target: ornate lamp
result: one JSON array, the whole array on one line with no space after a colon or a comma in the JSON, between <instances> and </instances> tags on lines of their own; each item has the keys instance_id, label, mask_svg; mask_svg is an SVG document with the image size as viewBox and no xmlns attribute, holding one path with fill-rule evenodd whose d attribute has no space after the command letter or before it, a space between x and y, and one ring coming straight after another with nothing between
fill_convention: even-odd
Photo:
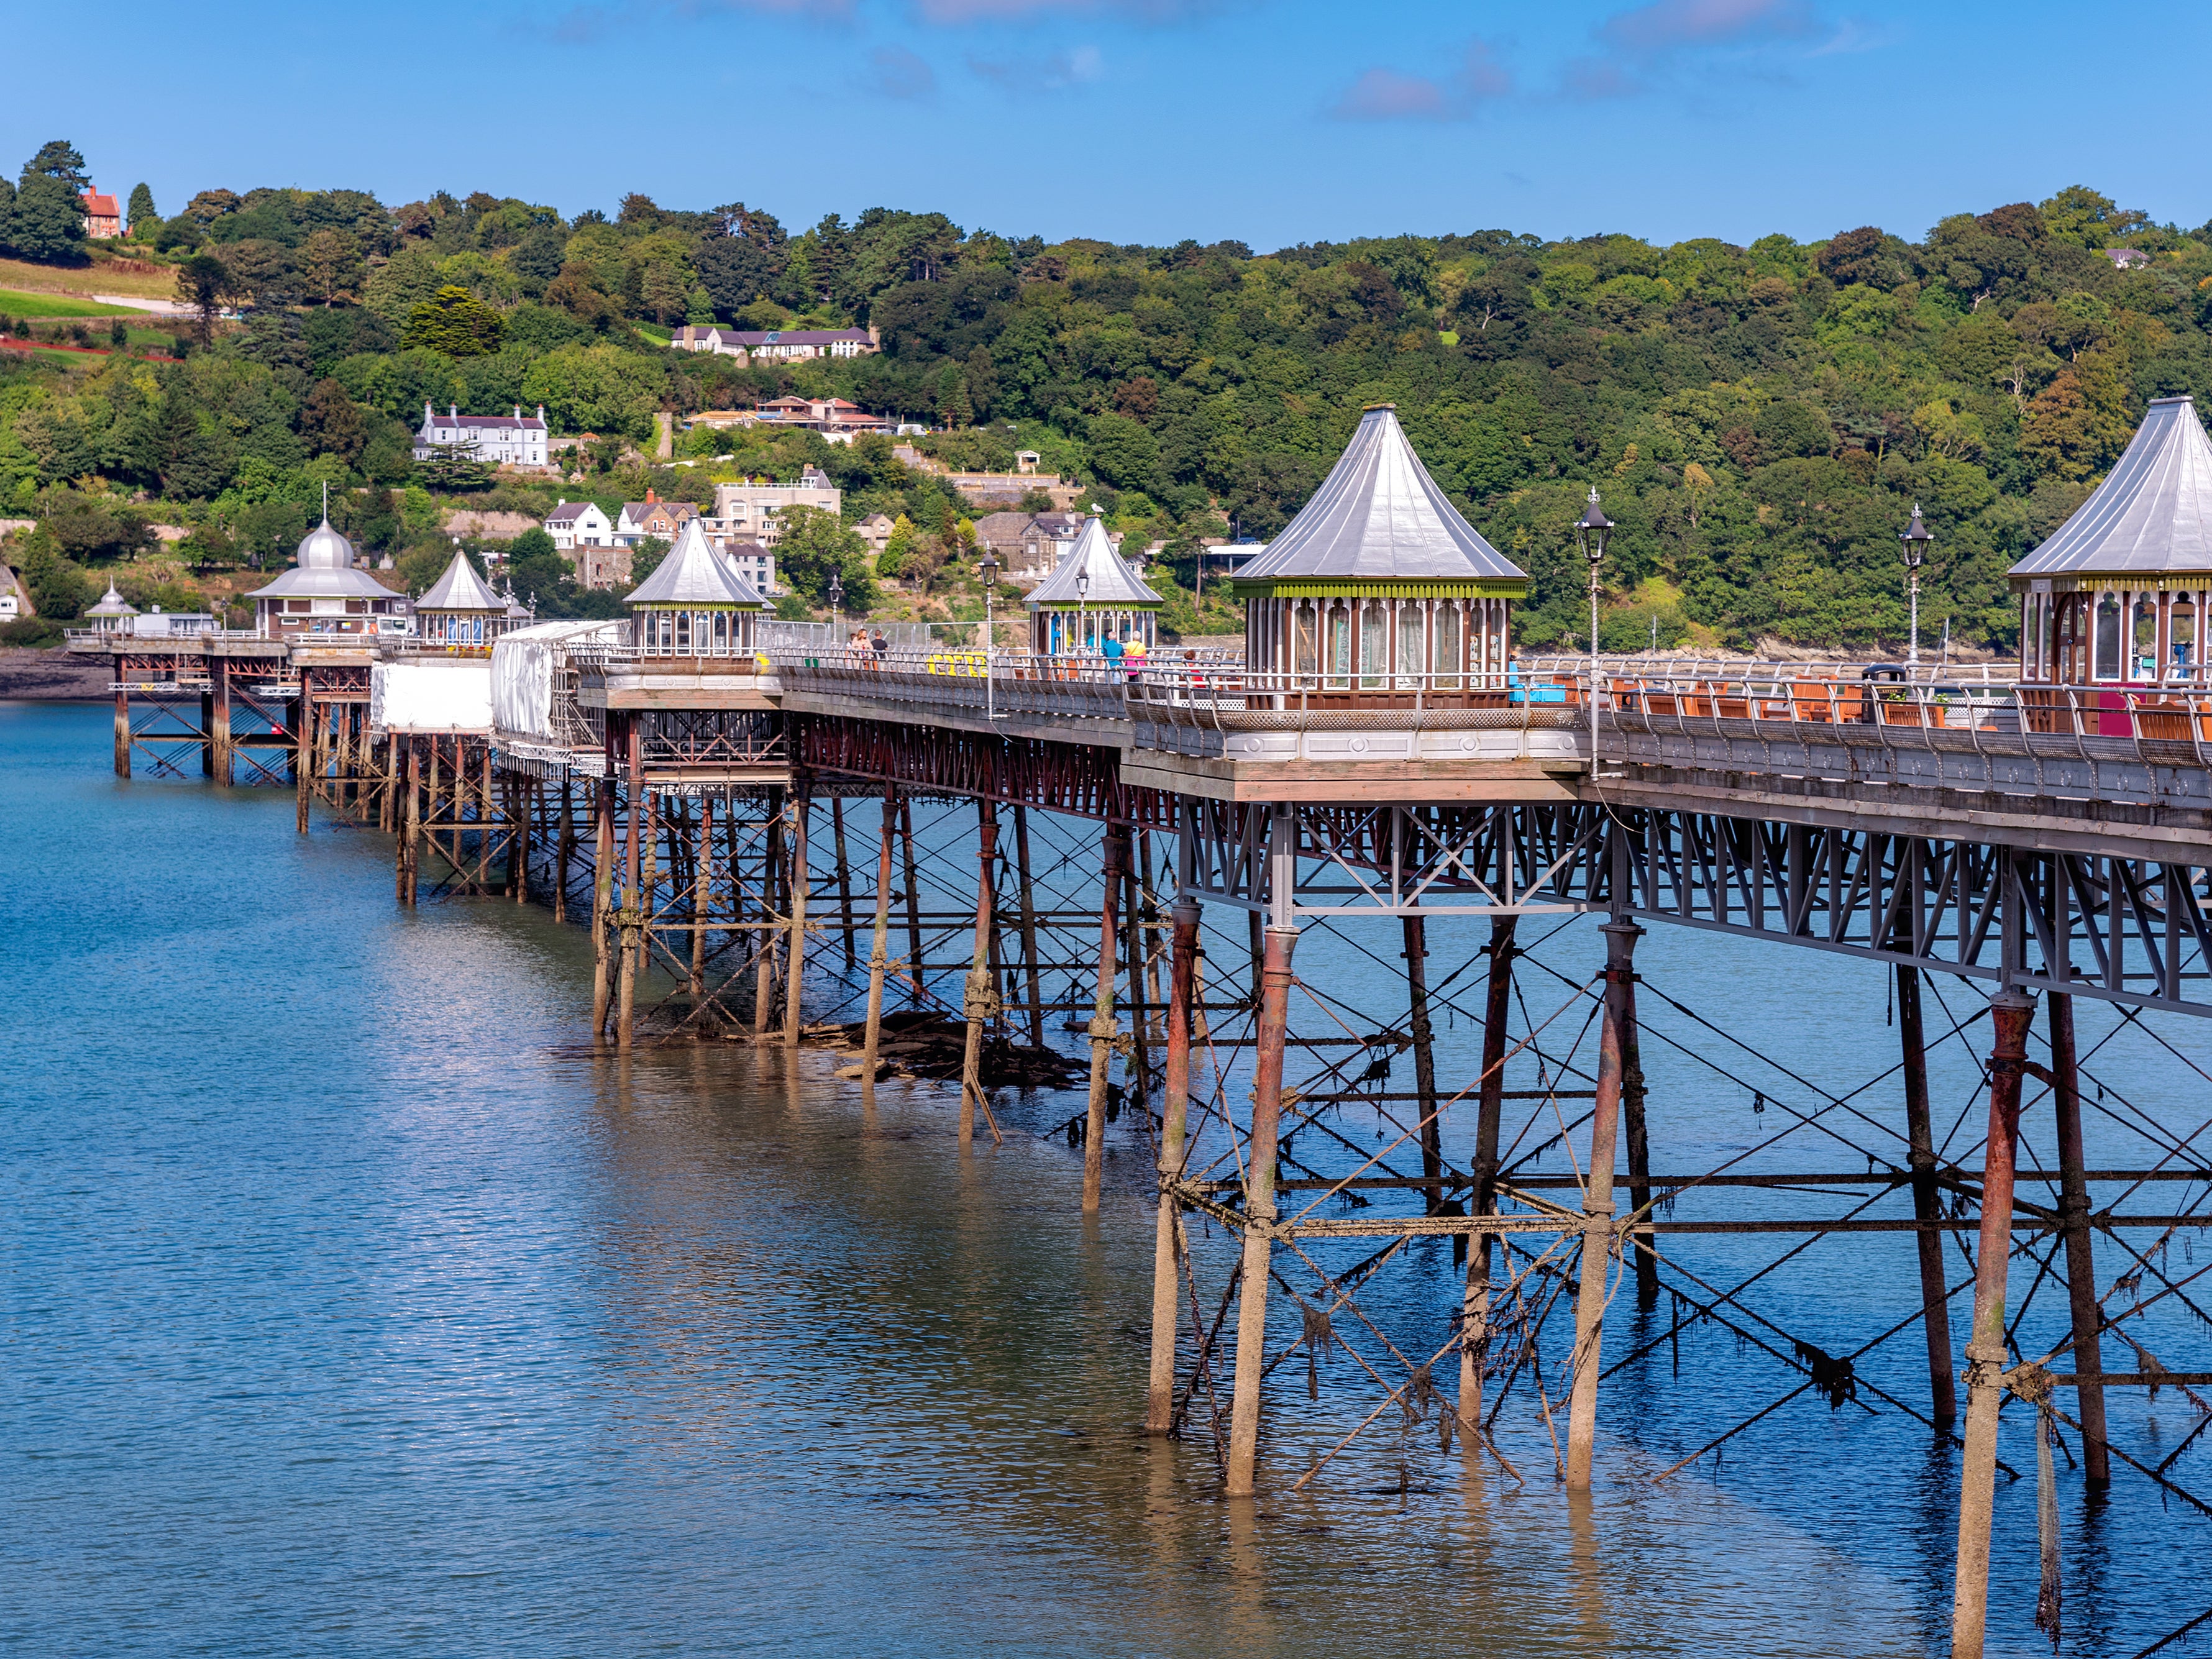
<instances>
[{"instance_id":1,"label":"ornate lamp","mask_svg":"<svg viewBox=\"0 0 2212 1659\"><path fill-rule=\"evenodd\" d=\"M1614 523L1603 514L1595 485L1589 489L1585 512L1574 526L1577 545L1588 562L1590 616L1590 653L1593 678L1592 694L1595 697L1595 678L1598 653L1598 629L1600 568L1605 552L1607 536Z\"/></svg>"},{"instance_id":2,"label":"ornate lamp","mask_svg":"<svg viewBox=\"0 0 2212 1659\"><path fill-rule=\"evenodd\" d=\"M1916 501L1907 527L1899 535L1905 566L1908 571L1910 623L1908 667L1917 665L1917 607L1919 570L1933 537L1923 525L1921 507Z\"/></svg>"}]
</instances>

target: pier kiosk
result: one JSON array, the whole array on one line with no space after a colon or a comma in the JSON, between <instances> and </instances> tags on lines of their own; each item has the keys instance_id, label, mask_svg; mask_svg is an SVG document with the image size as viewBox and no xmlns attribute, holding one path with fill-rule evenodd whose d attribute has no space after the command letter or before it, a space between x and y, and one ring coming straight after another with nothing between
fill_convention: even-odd
<instances>
[{"instance_id":1,"label":"pier kiosk","mask_svg":"<svg viewBox=\"0 0 2212 1659\"><path fill-rule=\"evenodd\" d=\"M1251 670L1311 690L1385 692L1466 689L1474 678L1503 676L1510 657L1510 604L1527 593L1528 577L1492 547L1455 509L1416 457L1389 404L1368 407L1348 447L1321 489L1270 546L1232 578L1232 592L1247 601L1247 660Z\"/></svg>"},{"instance_id":2,"label":"pier kiosk","mask_svg":"<svg viewBox=\"0 0 2212 1659\"><path fill-rule=\"evenodd\" d=\"M1094 510L1073 546L1048 576L1024 600L1030 617L1031 650L1042 656L1098 655L1109 640L1124 648L1140 642L1147 653L1157 644L1158 616L1164 600L1139 578L1117 552Z\"/></svg>"},{"instance_id":3,"label":"pier kiosk","mask_svg":"<svg viewBox=\"0 0 2212 1659\"><path fill-rule=\"evenodd\" d=\"M2121 688L2203 687L2203 618L2212 592L2212 444L2189 396L2152 400L2142 423L2108 476L2051 536L2013 567L2008 576L2021 605L2023 684ZM2126 697L2118 695L2093 700L2100 711L2122 716L2112 735L2125 735Z\"/></svg>"},{"instance_id":4,"label":"pier kiosk","mask_svg":"<svg viewBox=\"0 0 2212 1659\"><path fill-rule=\"evenodd\" d=\"M501 633L532 620L526 611L518 621L511 596L501 596L478 574L458 544L447 568L415 605L417 635L422 644L455 648L487 649Z\"/></svg>"}]
</instances>

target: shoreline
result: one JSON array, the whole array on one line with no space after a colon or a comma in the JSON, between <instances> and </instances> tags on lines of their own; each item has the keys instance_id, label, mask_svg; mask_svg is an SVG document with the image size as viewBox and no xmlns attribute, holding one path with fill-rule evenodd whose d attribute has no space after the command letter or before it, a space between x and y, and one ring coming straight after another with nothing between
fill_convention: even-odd
<instances>
[{"instance_id":1,"label":"shoreline","mask_svg":"<svg viewBox=\"0 0 2212 1659\"><path fill-rule=\"evenodd\" d=\"M36 647L0 646L0 702L104 702L109 697L112 681L107 662L70 656L66 651Z\"/></svg>"}]
</instances>

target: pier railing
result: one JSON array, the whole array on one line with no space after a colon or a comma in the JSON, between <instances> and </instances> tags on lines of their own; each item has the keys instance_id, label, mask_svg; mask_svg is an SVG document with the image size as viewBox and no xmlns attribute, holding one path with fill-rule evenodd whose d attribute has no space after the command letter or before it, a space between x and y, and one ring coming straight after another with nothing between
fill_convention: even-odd
<instances>
[{"instance_id":1,"label":"pier railing","mask_svg":"<svg viewBox=\"0 0 2212 1659\"><path fill-rule=\"evenodd\" d=\"M956 646L862 652L840 647L776 655L775 667L782 688L900 710L1050 720L1130 722L1137 727L1211 733L1352 731L1589 730L1594 702L1600 759L1613 732L1693 740L1673 751L1686 757L1698 739L1717 740L1717 760L1730 741L1791 739L1826 750L1909 752L2212 771L2212 692L2153 688L2021 684L1995 671L1944 679L1921 671L1766 665L1722 673L1628 663L1591 674L1586 659L1528 659L1501 672L1433 673L1292 673L1252 670L1231 654L1158 652L1144 659L991 652ZM1901 777L1914 769L1884 763L1869 769ZM1170 748L1184 749L1191 738L1161 737Z\"/></svg>"}]
</instances>

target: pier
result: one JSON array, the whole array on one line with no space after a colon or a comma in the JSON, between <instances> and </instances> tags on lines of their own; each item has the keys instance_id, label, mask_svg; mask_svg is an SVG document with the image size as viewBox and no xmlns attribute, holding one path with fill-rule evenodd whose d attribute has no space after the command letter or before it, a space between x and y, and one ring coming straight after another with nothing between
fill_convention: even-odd
<instances>
[{"instance_id":1,"label":"pier","mask_svg":"<svg viewBox=\"0 0 2212 1659\"><path fill-rule=\"evenodd\" d=\"M618 623L533 623L485 590L422 607L476 625L396 635L379 622L155 639L105 627L70 643L112 668L116 770L291 787L303 833L317 811L392 836L397 902L465 896L541 902L589 929L597 960L592 1039L611 1053L675 1040L838 1044L867 1088L927 1025L956 1043L960 1138L999 1137L992 1089L1070 1035L1088 1091L1065 1133L1085 1151L1084 1207L1097 1209L1109 1136L1142 1146L1159 1176L1146 1430L1208 1445L1231 1501L1327 1481L1333 1453L1299 1470L1267 1462L1266 1422L1303 1404L1290 1378L1341 1350L1370 1377L1373 1412L1343 1425L1346 1447L1388 1413L1522 1481L1492 1434L1507 1407L1540 1413L1566 1489L1588 1490L1603 1450L1605 1323L1618 1296L1736 1334L1796 1379L1656 1478L1672 1479L1802 1396L1905 1413L1960 1449L1953 1652L1978 1655L1989 1598L2038 1595L1988 1571L1998 1474L1999 1415L2027 1413L2101 1486L2212 1516L2157 1451L2110 1431L2108 1390L2204 1386L2212 1367L2143 1359L2131 1333L2149 1308L2196 1305L2195 1276L2161 1247L2212 1220L2198 1114L2144 1112L2154 1160L2091 1167L2075 1007L2212 1014L2212 685L2191 647L2212 582L2172 535L2212 449L2185 398L2161 401L2111 480L2016 572L2026 647L2017 672L1526 656L1513 650L1510 615L1527 581L1436 489L1387 407L1373 410L1315 500L1237 580L1250 621L1241 653L1155 644L1146 596L1094 520L1068 558L1073 607L1048 592L1010 631L896 629L862 649L834 624L783 623L692 523ZM1638 973L1638 941L1669 925L1841 955L1890 980L1898 1021L1862 1091L1774 1109L1759 1144L1804 1149L1802 1170L1654 1169L1639 1010L1662 1002L1707 1033L1716 1074L1729 1076L1729 1011ZM1894 1288L1895 1322L1832 1353L1672 1258L1671 1238L1770 1234L1778 1253L1881 1231L1913 1234L1917 1273ZM1410 1241L1442 1236L1467 1273L1425 1348L1393 1344L1361 1306ZM1931 1047L1970 1042L1986 1072L1973 1163L1945 1155L1927 1084ZM1302 936L1351 939L1403 993L1378 1018L1297 971ZM2014 1260L2065 1292L2068 1337L2045 1351L2019 1345ZM1531 931L1597 921L1579 980L1524 966ZM1924 1391L1881 1391L1854 1364L1887 1342L1925 1346ZM1839 1212L1729 1214L1729 1194L1848 1192ZM1443 1014L1480 1026L1480 1066L1440 1075L1434 1026ZM1188 1243L1196 1220L1237 1240L1237 1265L1205 1281ZM1331 1117L1346 1102L1376 1108L1384 1134L1355 1145ZM1594 491L1582 544L1595 572L1607 527ZM299 568L343 570L341 552L311 536ZM2177 1092L2204 1075L2176 1051ZM1864 1213L1894 1194L1911 1216ZM1571 1173L1535 1167L1560 1146Z\"/></svg>"}]
</instances>

